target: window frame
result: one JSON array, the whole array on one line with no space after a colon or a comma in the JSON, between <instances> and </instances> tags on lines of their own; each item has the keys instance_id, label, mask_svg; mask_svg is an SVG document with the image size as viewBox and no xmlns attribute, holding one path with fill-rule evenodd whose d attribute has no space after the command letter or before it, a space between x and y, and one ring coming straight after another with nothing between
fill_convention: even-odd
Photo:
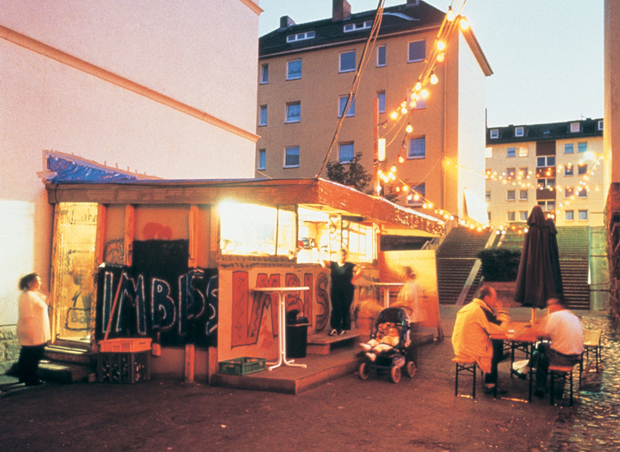
<instances>
[{"instance_id":1,"label":"window frame","mask_svg":"<svg viewBox=\"0 0 620 452\"><path fill-rule=\"evenodd\" d=\"M516 156L516 147L512 146L511 147L507 147L506 152L506 157L509 158L515 158Z\"/></svg>"},{"instance_id":2,"label":"window frame","mask_svg":"<svg viewBox=\"0 0 620 452\"><path fill-rule=\"evenodd\" d=\"M355 150L354 143L355 142L351 141L349 142L345 142L339 143L338 150L338 160L340 164L349 164L353 162L355 157ZM348 160L344 160L342 159L342 155L343 147L345 147L346 146L351 146L351 158Z\"/></svg>"},{"instance_id":3,"label":"window frame","mask_svg":"<svg viewBox=\"0 0 620 452\"><path fill-rule=\"evenodd\" d=\"M565 221L574 221L574 210L565 210ZM570 215L570 219L569 217Z\"/></svg>"},{"instance_id":4,"label":"window frame","mask_svg":"<svg viewBox=\"0 0 620 452\"><path fill-rule=\"evenodd\" d=\"M311 39L315 38L316 34L315 31L306 31L308 32L297 33L290 35L289 34L286 38L287 43L295 42L305 40Z\"/></svg>"},{"instance_id":5,"label":"window frame","mask_svg":"<svg viewBox=\"0 0 620 452\"><path fill-rule=\"evenodd\" d=\"M423 136L411 137L408 144L407 151L407 158L410 160L417 160L426 158L426 138L424 134ZM419 142L421 141L424 146L424 150L423 155L413 154L412 151L414 149L413 144L415 142Z\"/></svg>"},{"instance_id":6,"label":"window frame","mask_svg":"<svg viewBox=\"0 0 620 452\"><path fill-rule=\"evenodd\" d=\"M356 71L357 67L357 63L356 50L354 49L352 50L345 51L339 53L339 68L338 72L341 73L353 72ZM343 69L343 57L346 55L351 55L349 54L353 54L353 66L354 67L350 68Z\"/></svg>"},{"instance_id":7,"label":"window frame","mask_svg":"<svg viewBox=\"0 0 620 452\"><path fill-rule=\"evenodd\" d=\"M577 175L582 176L580 175L585 175L587 174L587 170L588 164L586 163L581 163L577 165L578 172L577 170Z\"/></svg>"},{"instance_id":8,"label":"window frame","mask_svg":"<svg viewBox=\"0 0 620 452\"><path fill-rule=\"evenodd\" d=\"M579 142L578 145L577 153L581 154L582 153L586 153L587 151L588 145L587 147L587 142Z\"/></svg>"},{"instance_id":9,"label":"window frame","mask_svg":"<svg viewBox=\"0 0 620 452\"><path fill-rule=\"evenodd\" d=\"M524 135L524 127L515 127L515 137L523 137Z\"/></svg>"},{"instance_id":10,"label":"window frame","mask_svg":"<svg viewBox=\"0 0 620 452\"><path fill-rule=\"evenodd\" d=\"M565 143L564 146L564 154L573 154L574 152L574 143Z\"/></svg>"},{"instance_id":11,"label":"window frame","mask_svg":"<svg viewBox=\"0 0 620 452\"><path fill-rule=\"evenodd\" d=\"M343 117L343 113L345 117L354 117L355 115L355 98L354 98L345 114L344 114L344 110L346 107L349 96L347 95L343 95L345 96L339 96L338 111L338 118Z\"/></svg>"},{"instance_id":12,"label":"window frame","mask_svg":"<svg viewBox=\"0 0 620 452\"><path fill-rule=\"evenodd\" d=\"M286 104L285 115L285 122L286 124L297 123L301 122L301 101L294 101L292 102L287 102ZM295 117L291 117L294 119L291 119L290 111L291 107L295 107L293 106L297 106L300 108L298 109L299 113L296 120Z\"/></svg>"},{"instance_id":13,"label":"window frame","mask_svg":"<svg viewBox=\"0 0 620 452\"><path fill-rule=\"evenodd\" d=\"M411 191L419 195L421 199L415 200L413 195L410 194L406 199L406 202L409 207L422 207L424 204L424 200L426 195L426 191L425 182L423 182L418 184L411 186Z\"/></svg>"},{"instance_id":14,"label":"window frame","mask_svg":"<svg viewBox=\"0 0 620 452\"><path fill-rule=\"evenodd\" d=\"M259 107L259 111L258 126L263 127L263 126L267 126L268 122L268 106L266 105L260 105Z\"/></svg>"},{"instance_id":15,"label":"window frame","mask_svg":"<svg viewBox=\"0 0 620 452\"><path fill-rule=\"evenodd\" d=\"M409 41L407 47L407 63L423 62L426 58L426 40L422 39L424 40ZM412 58L412 45L417 43L418 47L423 47L423 53L421 58ZM420 49L413 48L413 50L418 50L418 51L422 50Z\"/></svg>"},{"instance_id":16,"label":"window frame","mask_svg":"<svg viewBox=\"0 0 620 452\"><path fill-rule=\"evenodd\" d=\"M511 202L516 201L516 190L514 189L507 189L506 192L506 201L507 201Z\"/></svg>"},{"instance_id":17,"label":"window frame","mask_svg":"<svg viewBox=\"0 0 620 452\"><path fill-rule=\"evenodd\" d=\"M298 80L302 78L302 72L303 70L302 61L301 57L296 59L287 61L286 80L287 81L294 80ZM298 62L299 62L299 76L291 76L291 64Z\"/></svg>"},{"instance_id":18,"label":"window frame","mask_svg":"<svg viewBox=\"0 0 620 452\"><path fill-rule=\"evenodd\" d=\"M495 139L499 138L499 129L491 129L490 132L490 139Z\"/></svg>"},{"instance_id":19,"label":"window frame","mask_svg":"<svg viewBox=\"0 0 620 452\"><path fill-rule=\"evenodd\" d=\"M387 47L385 44L377 47L377 52L376 67L386 67L387 65ZM383 62L380 61L383 60Z\"/></svg>"},{"instance_id":20,"label":"window frame","mask_svg":"<svg viewBox=\"0 0 620 452\"><path fill-rule=\"evenodd\" d=\"M506 211L506 221L509 222L515 222L516 220L516 212L514 211Z\"/></svg>"},{"instance_id":21,"label":"window frame","mask_svg":"<svg viewBox=\"0 0 620 452\"><path fill-rule=\"evenodd\" d=\"M566 177L570 177L574 176L574 165L570 164L566 164L564 168L564 176Z\"/></svg>"},{"instance_id":22,"label":"window frame","mask_svg":"<svg viewBox=\"0 0 620 452\"><path fill-rule=\"evenodd\" d=\"M386 101L386 94L385 90L381 91L378 91L377 94L378 104L377 102L378 113L385 113L386 111L385 107Z\"/></svg>"},{"instance_id":23,"label":"window frame","mask_svg":"<svg viewBox=\"0 0 620 452\"><path fill-rule=\"evenodd\" d=\"M266 169L266 148L261 148L263 149L258 149L257 160L257 168L255 168L259 171L265 171Z\"/></svg>"},{"instance_id":24,"label":"window frame","mask_svg":"<svg viewBox=\"0 0 620 452\"><path fill-rule=\"evenodd\" d=\"M522 201L527 201L529 198L529 190L527 189L519 189L519 200Z\"/></svg>"},{"instance_id":25,"label":"window frame","mask_svg":"<svg viewBox=\"0 0 620 452\"><path fill-rule=\"evenodd\" d=\"M588 221L588 210L586 209L582 209L578 210L578 221ZM581 215L584 214L586 215Z\"/></svg>"},{"instance_id":26,"label":"window frame","mask_svg":"<svg viewBox=\"0 0 620 452\"><path fill-rule=\"evenodd\" d=\"M580 122L571 122L569 125L569 132L572 133L579 133L581 130L581 126Z\"/></svg>"},{"instance_id":27,"label":"window frame","mask_svg":"<svg viewBox=\"0 0 620 452\"><path fill-rule=\"evenodd\" d=\"M259 84L268 84L269 82L269 65L270 64L266 63L261 65L260 81Z\"/></svg>"},{"instance_id":28,"label":"window frame","mask_svg":"<svg viewBox=\"0 0 620 452\"><path fill-rule=\"evenodd\" d=\"M300 147L298 146L286 146L284 152L284 164L283 168L299 168L300 154ZM297 151L297 163L295 164L287 164L288 156L289 158L289 150L293 150L296 149ZM294 154L290 154L292 156L294 156Z\"/></svg>"}]
</instances>

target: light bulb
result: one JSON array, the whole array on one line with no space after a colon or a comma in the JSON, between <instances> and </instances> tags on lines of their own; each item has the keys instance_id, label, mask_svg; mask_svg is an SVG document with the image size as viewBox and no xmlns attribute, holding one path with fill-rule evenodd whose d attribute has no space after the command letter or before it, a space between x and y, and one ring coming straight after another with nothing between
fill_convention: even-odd
<instances>
[{"instance_id":1,"label":"light bulb","mask_svg":"<svg viewBox=\"0 0 620 452\"><path fill-rule=\"evenodd\" d=\"M407 133L411 133L413 131L413 127L409 124L406 128Z\"/></svg>"},{"instance_id":2,"label":"light bulb","mask_svg":"<svg viewBox=\"0 0 620 452\"><path fill-rule=\"evenodd\" d=\"M451 5L448 10L447 16L447 20L451 22L455 19L455 15L454 10L453 12Z\"/></svg>"},{"instance_id":3,"label":"light bulb","mask_svg":"<svg viewBox=\"0 0 620 452\"><path fill-rule=\"evenodd\" d=\"M469 23L465 18L461 18L460 22L460 26L462 30L467 30L469 27Z\"/></svg>"},{"instance_id":4,"label":"light bulb","mask_svg":"<svg viewBox=\"0 0 620 452\"><path fill-rule=\"evenodd\" d=\"M392 166L391 168L391 172L393 173L396 172L396 166Z\"/></svg>"},{"instance_id":5,"label":"light bulb","mask_svg":"<svg viewBox=\"0 0 620 452\"><path fill-rule=\"evenodd\" d=\"M402 107L404 108L401 108L401 112L403 115L407 114L408 111L406 107Z\"/></svg>"},{"instance_id":6,"label":"light bulb","mask_svg":"<svg viewBox=\"0 0 620 452\"><path fill-rule=\"evenodd\" d=\"M391 118L395 120L396 118L397 120L398 114L397 112L396 112L394 112L391 114Z\"/></svg>"},{"instance_id":7,"label":"light bulb","mask_svg":"<svg viewBox=\"0 0 620 452\"><path fill-rule=\"evenodd\" d=\"M445 58L445 54L442 52L438 54L437 57L436 56L438 62L443 62Z\"/></svg>"},{"instance_id":8,"label":"light bulb","mask_svg":"<svg viewBox=\"0 0 620 452\"><path fill-rule=\"evenodd\" d=\"M435 73L432 73L430 79L431 84L436 85L438 82L438 78Z\"/></svg>"},{"instance_id":9,"label":"light bulb","mask_svg":"<svg viewBox=\"0 0 620 452\"><path fill-rule=\"evenodd\" d=\"M442 41L437 41L437 49L441 51L442 51L446 48L446 44Z\"/></svg>"},{"instance_id":10,"label":"light bulb","mask_svg":"<svg viewBox=\"0 0 620 452\"><path fill-rule=\"evenodd\" d=\"M422 86L421 82L417 82L415 86L415 90L418 91L422 88Z\"/></svg>"},{"instance_id":11,"label":"light bulb","mask_svg":"<svg viewBox=\"0 0 620 452\"><path fill-rule=\"evenodd\" d=\"M404 161L404 159L401 155L399 158L399 163L403 163Z\"/></svg>"},{"instance_id":12,"label":"light bulb","mask_svg":"<svg viewBox=\"0 0 620 452\"><path fill-rule=\"evenodd\" d=\"M429 92L425 89L423 89L420 94L421 94L422 98L426 99L429 95Z\"/></svg>"}]
</instances>

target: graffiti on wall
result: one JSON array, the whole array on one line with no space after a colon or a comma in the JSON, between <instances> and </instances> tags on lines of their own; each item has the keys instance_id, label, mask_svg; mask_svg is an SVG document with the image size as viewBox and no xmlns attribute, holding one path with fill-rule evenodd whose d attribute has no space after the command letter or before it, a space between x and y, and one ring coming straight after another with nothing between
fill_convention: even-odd
<instances>
[{"instance_id":1,"label":"graffiti on wall","mask_svg":"<svg viewBox=\"0 0 620 452\"><path fill-rule=\"evenodd\" d=\"M187 343L192 343L198 346L217 346L218 281L216 269L188 268L188 242L184 240L174 241L149 240L144 242L134 241L134 257L132 266L104 266L99 272L96 336L100 341L109 330L108 337L149 337L159 341L164 346L181 346Z\"/></svg>"},{"instance_id":2,"label":"graffiti on wall","mask_svg":"<svg viewBox=\"0 0 620 452\"><path fill-rule=\"evenodd\" d=\"M246 271L233 271L232 276L232 314L231 343L232 347L257 344L260 338L267 330L271 332L271 339L276 336L278 331L277 304L279 299L277 293L255 292L250 290L250 274ZM298 287L307 286L311 290L286 293L284 301L287 312L296 309L311 321L316 331L322 331L327 325L329 310L329 301L327 289L328 281L327 276L322 272L316 276L316 282L313 273L304 273L302 285L299 275L291 273L276 274L258 273L252 287L280 287L283 279L285 287ZM313 314L313 305L317 312Z\"/></svg>"}]
</instances>

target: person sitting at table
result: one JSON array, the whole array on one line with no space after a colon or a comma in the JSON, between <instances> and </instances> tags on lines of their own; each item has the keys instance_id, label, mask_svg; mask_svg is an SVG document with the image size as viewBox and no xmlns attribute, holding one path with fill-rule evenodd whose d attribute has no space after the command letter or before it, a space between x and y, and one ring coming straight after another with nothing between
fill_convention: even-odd
<instances>
[{"instance_id":1,"label":"person sitting at table","mask_svg":"<svg viewBox=\"0 0 620 452\"><path fill-rule=\"evenodd\" d=\"M564 298L550 298L547 302L548 315L541 320L538 324L534 326L534 331L540 336L550 339L550 342L541 342L533 354L530 364L536 368L536 387L534 395L540 398L545 396L548 371L549 365L572 366L580 362L581 356L584 350L582 325L578 317L566 308ZM529 372L529 368L524 368L519 371L523 373Z\"/></svg>"},{"instance_id":2,"label":"person sitting at table","mask_svg":"<svg viewBox=\"0 0 620 452\"><path fill-rule=\"evenodd\" d=\"M497 365L503 358L502 341L491 341L490 334L503 334L507 329L510 318L507 312L503 310L503 304L497 300L497 295L494 288L487 286L482 286L478 291L473 301L462 308L458 311L452 337L453 346L456 357L474 359L480 368L485 374L485 393L489 394L495 391L500 394L506 394L505 390L497 388Z\"/></svg>"}]
</instances>

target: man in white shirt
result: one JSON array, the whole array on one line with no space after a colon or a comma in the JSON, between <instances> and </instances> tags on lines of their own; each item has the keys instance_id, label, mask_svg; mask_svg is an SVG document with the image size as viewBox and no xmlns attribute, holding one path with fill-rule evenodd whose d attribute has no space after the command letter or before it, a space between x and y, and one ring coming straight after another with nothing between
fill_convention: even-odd
<instances>
[{"instance_id":1,"label":"man in white shirt","mask_svg":"<svg viewBox=\"0 0 620 452\"><path fill-rule=\"evenodd\" d=\"M540 398L544 398L549 365L573 366L579 362L584 349L582 325L578 317L566 308L563 300L559 298L552 298L547 301L549 315L542 320L540 324L536 326L536 331L542 336L550 339L550 343L540 343L534 355L532 360L536 370L536 389L534 394Z\"/></svg>"}]
</instances>

